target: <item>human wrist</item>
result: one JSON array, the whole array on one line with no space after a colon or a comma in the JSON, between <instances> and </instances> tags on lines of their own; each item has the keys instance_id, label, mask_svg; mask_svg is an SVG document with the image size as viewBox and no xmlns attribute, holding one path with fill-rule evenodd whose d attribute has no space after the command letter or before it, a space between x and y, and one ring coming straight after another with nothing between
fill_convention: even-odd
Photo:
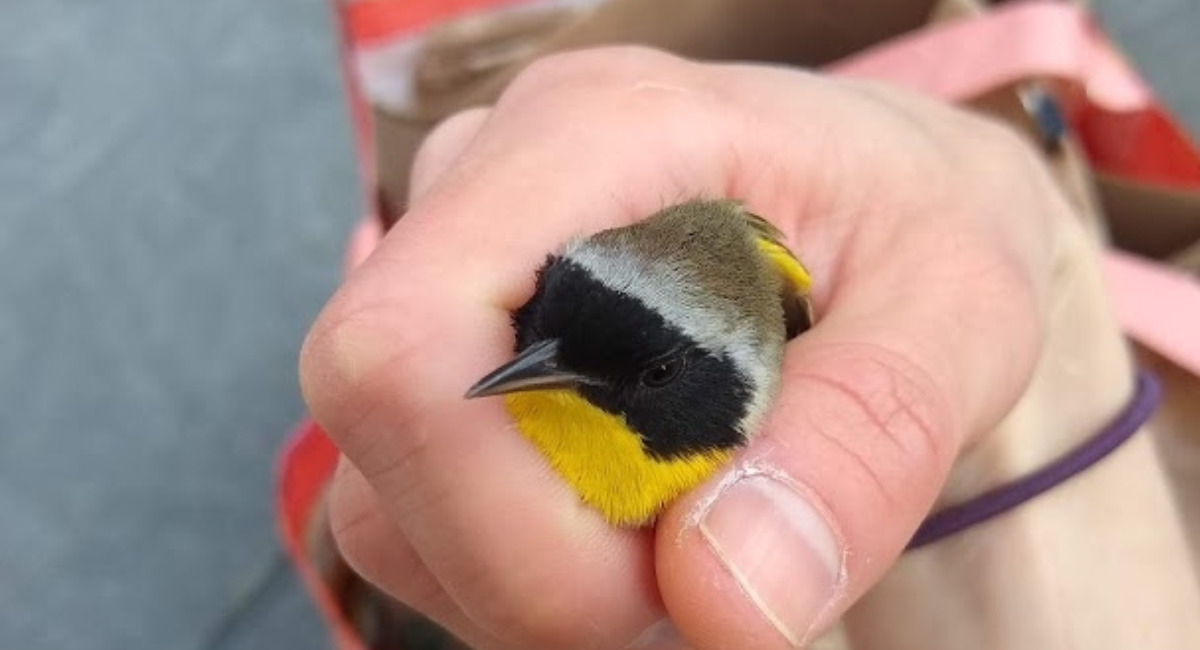
<instances>
[{"instance_id":1,"label":"human wrist","mask_svg":"<svg viewBox=\"0 0 1200 650\"><path fill-rule=\"evenodd\" d=\"M1135 394L1136 370L1130 351L1109 306L1104 282L1098 264L1098 245L1076 228L1063 228L1059 256L1046 305L1043 326L1042 354L1020 399L996 426L972 440L956 461L934 507L934 511L962 503L1035 472L1084 444L1113 420Z\"/></svg>"},{"instance_id":2,"label":"human wrist","mask_svg":"<svg viewBox=\"0 0 1200 650\"><path fill-rule=\"evenodd\" d=\"M1087 647L1096 650L1121 650L1131 647L1185 647L1200 634L1200 624L1193 615L1200 603L1182 531L1149 436L1144 432L1092 470L1002 517L905 555L895 567L846 617L847 629L857 648L897 650L978 647L998 649Z\"/></svg>"},{"instance_id":3,"label":"human wrist","mask_svg":"<svg viewBox=\"0 0 1200 650\"><path fill-rule=\"evenodd\" d=\"M1182 647L1199 633L1195 621L1176 621L1180 602L1200 608L1181 525L1150 439L1144 431L1095 465L1007 513L907 554L846 619L857 648L922 649L967 647L1010 648L1090 647L1095 650L1134 647ZM997 427L975 441L960 457L933 511L966 503L983 493L1030 475L1089 441L1127 407L1135 394L1135 364L1106 304L1100 274L1085 255L1059 267L1046 322L1042 357L1022 398ZM1152 643L1132 643L1137 638L1153 639Z\"/></svg>"}]
</instances>

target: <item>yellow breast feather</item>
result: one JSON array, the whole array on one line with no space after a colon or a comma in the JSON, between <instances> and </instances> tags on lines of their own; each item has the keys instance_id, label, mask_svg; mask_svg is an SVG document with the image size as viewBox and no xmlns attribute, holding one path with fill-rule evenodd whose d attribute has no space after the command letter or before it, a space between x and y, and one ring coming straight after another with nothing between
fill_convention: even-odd
<instances>
[{"instance_id":1,"label":"yellow breast feather","mask_svg":"<svg viewBox=\"0 0 1200 650\"><path fill-rule=\"evenodd\" d=\"M729 458L731 451L716 450L674 459L656 459L647 454L638 435L632 431L621 417L603 411L570 389L510 393L504 397L506 406L524 436L537 446L555 469L573 486L584 502L599 510L610 523L621 526L635 526L650 523L663 506L700 483Z\"/></svg>"}]
</instances>

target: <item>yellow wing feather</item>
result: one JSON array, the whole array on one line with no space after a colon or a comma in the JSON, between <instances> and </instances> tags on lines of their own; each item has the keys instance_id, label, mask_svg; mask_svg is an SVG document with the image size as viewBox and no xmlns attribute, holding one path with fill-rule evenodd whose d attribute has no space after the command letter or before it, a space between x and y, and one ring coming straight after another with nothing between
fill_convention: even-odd
<instances>
[{"instance_id":1,"label":"yellow wing feather","mask_svg":"<svg viewBox=\"0 0 1200 650\"><path fill-rule=\"evenodd\" d=\"M789 282L800 295L807 296L811 288L811 277L808 271L802 264L787 248L775 241L759 237L758 244L760 250L775 266L777 271Z\"/></svg>"},{"instance_id":2,"label":"yellow wing feather","mask_svg":"<svg viewBox=\"0 0 1200 650\"><path fill-rule=\"evenodd\" d=\"M752 213L743 211L744 218L756 237L759 250L772 264L784 282L782 299L788 319L789 336L793 336L811 326L813 319L810 300L808 298L812 283L810 273L784 243L784 234L771 223Z\"/></svg>"}]
</instances>

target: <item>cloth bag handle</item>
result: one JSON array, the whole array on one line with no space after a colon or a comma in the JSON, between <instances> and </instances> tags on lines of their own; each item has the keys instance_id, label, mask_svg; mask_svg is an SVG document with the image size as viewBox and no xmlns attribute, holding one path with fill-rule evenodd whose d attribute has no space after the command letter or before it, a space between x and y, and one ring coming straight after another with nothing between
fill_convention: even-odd
<instances>
[{"instance_id":1,"label":"cloth bag handle","mask_svg":"<svg viewBox=\"0 0 1200 650\"><path fill-rule=\"evenodd\" d=\"M1041 0L1009 4L971 18L935 25L869 49L829 67L834 74L885 80L959 103L1026 79L1057 80L1071 90L1073 119L1091 164L1100 172L1174 193L1200 224L1200 154L1130 66L1118 55L1086 12L1076 4ZM1131 337L1195 375L1200 374L1200 284L1163 264L1113 249L1105 253L1105 272L1121 325Z\"/></svg>"}]
</instances>

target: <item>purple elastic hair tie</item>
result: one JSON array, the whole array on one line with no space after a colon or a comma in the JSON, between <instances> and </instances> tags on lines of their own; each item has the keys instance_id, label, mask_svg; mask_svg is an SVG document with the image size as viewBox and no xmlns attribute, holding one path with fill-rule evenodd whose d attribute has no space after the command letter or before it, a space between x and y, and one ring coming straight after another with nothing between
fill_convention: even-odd
<instances>
[{"instance_id":1,"label":"purple elastic hair tie","mask_svg":"<svg viewBox=\"0 0 1200 650\"><path fill-rule=\"evenodd\" d=\"M1116 449L1138 431L1154 412L1161 398L1161 385L1150 371L1139 370L1135 394L1125 407L1106 427L1077 447L1051 464L1017 480L982 494L962 504L944 509L927 517L917 530L905 550L912 550L941 539L1003 513L1032 499L1064 482L1095 464Z\"/></svg>"}]
</instances>

